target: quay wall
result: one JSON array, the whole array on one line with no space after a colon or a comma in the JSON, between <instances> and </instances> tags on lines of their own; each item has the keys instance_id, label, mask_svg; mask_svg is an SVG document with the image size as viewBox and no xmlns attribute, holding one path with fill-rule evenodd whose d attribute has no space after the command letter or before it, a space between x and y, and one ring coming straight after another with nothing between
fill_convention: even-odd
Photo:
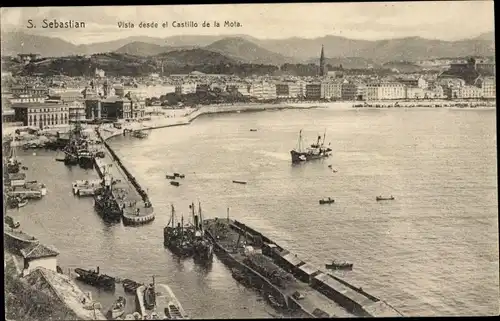
<instances>
[{"instance_id":1,"label":"quay wall","mask_svg":"<svg viewBox=\"0 0 500 321\"><path fill-rule=\"evenodd\" d=\"M229 266L243 272L252 279L252 284L262 286L266 293L271 294L279 302L293 310L301 312L304 317L310 317L314 318L315 316L309 313L305 310L293 299L282 292L278 287L273 284L265 277L250 267L234 258L229 251L220 246L210 232L206 231L207 235L214 241L214 249L223 263Z\"/></svg>"},{"instance_id":2,"label":"quay wall","mask_svg":"<svg viewBox=\"0 0 500 321\"><path fill-rule=\"evenodd\" d=\"M358 300L352 298L342 289L336 289L332 286L328 286L332 292L329 296L343 307L356 315L363 316L375 316L368 313L364 307L373 303L380 302L380 300L374 296L367 293L360 288L350 284L346 281L328 274L328 277L331 277L342 285L343 285L354 291L357 295ZM234 224L247 233L251 235L254 240L259 239L267 243L275 244L280 251L285 252L281 247L267 237L256 231L252 228L238 221L234 221ZM289 270L289 266L285 265L282 260L275 260L275 264L276 264L285 270ZM318 291L318 286L316 286L315 282L310 282L310 286ZM299 306L300 306L300 303L291 298L290 301ZM326 290L327 285L321 287ZM287 255L290 252L286 251ZM296 277L299 275L293 275Z\"/></svg>"}]
</instances>

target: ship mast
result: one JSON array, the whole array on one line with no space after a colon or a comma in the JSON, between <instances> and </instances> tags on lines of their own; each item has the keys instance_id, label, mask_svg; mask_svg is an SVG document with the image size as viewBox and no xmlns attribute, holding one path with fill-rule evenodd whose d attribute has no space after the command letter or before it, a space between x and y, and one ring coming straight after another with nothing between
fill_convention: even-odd
<instances>
[{"instance_id":1,"label":"ship mast","mask_svg":"<svg viewBox=\"0 0 500 321\"><path fill-rule=\"evenodd\" d=\"M204 233L203 219L202 214L201 208L201 204L199 201L199 208L198 206L199 216L200 224L201 232Z\"/></svg>"},{"instance_id":2,"label":"ship mast","mask_svg":"<svg viewBox=\"0 0 500 321\"><path fill-rule=\"evenodd\" d=\"M322 145L326 144L325 143L326 135L326 128L324 133L323 140L323 144Z\"/></svg>"},{"instance_id":3,"label":"ship mast","mask_svg":"<svg viewBox=\"0 0 500 321\"><path fill-rule=\"evenodd\" d=\"M171 218L172 228L175 228L175 210L173 204L171 204Z\"/></svg>"},{"instance_id":4,"label":"ship mast","mask_svg":"<svg viewBox=\"0 0 500 321\"><path fill-rule=\"evenodd\" d=\"M197 225L196 227L197 224L195 216L194 202L192 202L192 204L190 206L192 213L193 224L195 228L196 231L198 227Z\"/></svg>"},{"instance_id":5,"label":"ship mast","mask_svg":"<svg viewBox=\"0 0 500 321\"><path fill-rule=\"evenodd\" d=\"M302 128L299 132L298 148L298 152L301 152L302 150Z\"/></svg>"}]
</instances>

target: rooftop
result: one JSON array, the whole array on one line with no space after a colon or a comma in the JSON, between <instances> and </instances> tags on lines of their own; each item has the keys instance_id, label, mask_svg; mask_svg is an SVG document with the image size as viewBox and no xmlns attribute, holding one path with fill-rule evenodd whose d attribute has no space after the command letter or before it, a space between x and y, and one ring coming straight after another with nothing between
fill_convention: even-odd
<instances>
[{"instance_id":1,"label":"rooftop","mask_svg":"<svg viewBox=\"0 0 500 321\"><path fill-rule=\"evenodd\" d=\"M60 254L54 249L52 249L44 245L40 244L33 244L24 249L20 251L22 255L25 259L33 259L49 257L54 257Z\"/></svg>"},{"instance_id":2,"label":"rooftop","mask_svg":"<svg viewBox=\"0 0 500 321\"><path fill-rule=\"evenodd\" d=\"M303 263L303 261L299 259L296 255L292 253L288 253L288 254L282 256L286 261L294 265L294 266L298 266L299 264Z\"/></svg>"},{"instance_id":3,"label":"rooftop","mask_svg":"<svg viewBox=\"0 0 500 321\"><path fill-rule=\"evenodd\" d=\"M17 103L13 104L11 108L44 108L61 107L61 104L57 103L49 103L33 102L30 102L26 103Z\"/></svg>"}]
</instances>

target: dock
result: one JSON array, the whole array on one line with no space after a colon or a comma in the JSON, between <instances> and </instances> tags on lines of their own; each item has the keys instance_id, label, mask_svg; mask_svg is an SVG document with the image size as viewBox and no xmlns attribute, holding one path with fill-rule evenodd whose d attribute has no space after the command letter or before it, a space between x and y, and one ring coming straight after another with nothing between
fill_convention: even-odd
<instances>
[{"instance_id":1,"label":"dock","mask_svg":"<svg viewBox=\"0 0 500 321\"><path fill-rule=\"evenodd\" d=\"M105 150L106 158L96 158L95 163L96 169L101 179L107 174L111 176L115 182L113 186L113 195L120 208L123 208L123 213L122 215L124 224L131 225L139 225L149 223L155 219L154 209L148 199L143 190L138 184L133 177L123 165L117 156L107 148Z\"/></svg>"}]
</instances>

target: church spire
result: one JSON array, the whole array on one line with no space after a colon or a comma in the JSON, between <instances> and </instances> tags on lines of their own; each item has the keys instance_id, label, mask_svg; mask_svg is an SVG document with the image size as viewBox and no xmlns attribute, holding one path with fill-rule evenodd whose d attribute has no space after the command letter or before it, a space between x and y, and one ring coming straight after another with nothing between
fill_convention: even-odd
<instances>
[{"instance_id":1,"label":"church spire","mask_svg":"<svg viewBox=\"0 0 500 321\"><path fill-rule=\"evenodd\" d=\"M320 73L319 71L320 76L324 77L327 74L325 61L324 52L324 47L322 44L320 59Z\"/></svg>"}]
</instances>

